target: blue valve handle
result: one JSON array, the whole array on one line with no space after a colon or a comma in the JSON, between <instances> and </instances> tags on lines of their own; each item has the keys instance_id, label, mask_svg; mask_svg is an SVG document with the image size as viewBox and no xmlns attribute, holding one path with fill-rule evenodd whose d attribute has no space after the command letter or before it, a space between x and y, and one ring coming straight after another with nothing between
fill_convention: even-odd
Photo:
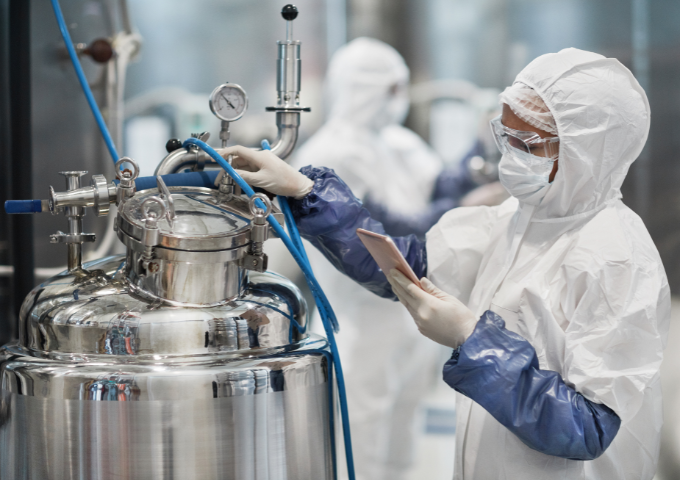
<instances>
[{"instance_id":1,"label":"blue valve handle","mask_svg":"<svg viewBox=\"0 0 680 480\"><path fill-rule=\"evenodd\" d=\"M5 203L5 212L8 214L23 214L38 213L42 212L42 201L39 199L34 199L30 200L7 200Z\"/></svg>"}]
</instances>

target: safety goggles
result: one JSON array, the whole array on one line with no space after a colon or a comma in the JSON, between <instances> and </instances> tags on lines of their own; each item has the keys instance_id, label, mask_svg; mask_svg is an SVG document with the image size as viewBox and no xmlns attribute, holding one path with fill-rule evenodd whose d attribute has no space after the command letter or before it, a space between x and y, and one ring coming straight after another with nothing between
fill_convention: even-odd
<instances>
[{"instance_id":1,"label":"safety goggles","mask_svg":"<svg viewBox=\"0 0 680 480\"><path fill-rule=\"evenodd\" d=\"M496 145L502 154L511 153L510 147L532 155L556 159L559 152L559 137L541 138L536 132L519 131L509 128L502 124L500 115L490 121L491 128Z\"/></svg>"}]
</instances>

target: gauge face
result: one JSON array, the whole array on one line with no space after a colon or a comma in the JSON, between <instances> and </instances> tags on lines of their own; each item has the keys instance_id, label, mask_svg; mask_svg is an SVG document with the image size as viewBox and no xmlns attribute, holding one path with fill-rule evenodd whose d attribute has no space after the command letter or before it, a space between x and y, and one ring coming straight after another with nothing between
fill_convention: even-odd
<instances>
[{"instance_id":1,"label":"gauge face","mask_svg":"<svg viewBox=\"0 0 680 480\"><path fill-rule=\"evenodd\" d=\"M212 93L209 102L211 110L219 119L226 121L235 121L242 117L246 110L248 101L246 93L243 88L236 84L227 83L217 87Z\"/></svg>"}]
</instances>

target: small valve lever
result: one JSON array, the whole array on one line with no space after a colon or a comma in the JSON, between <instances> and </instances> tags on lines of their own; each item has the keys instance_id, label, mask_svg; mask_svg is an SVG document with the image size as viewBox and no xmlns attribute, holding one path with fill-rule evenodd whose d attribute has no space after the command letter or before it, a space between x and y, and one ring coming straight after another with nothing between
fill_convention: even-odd
<instances>
[{"instance_id":1,"label":"small valve lever","mask_svg":"<svg viewBox=\"0 0 680 480\"><path fill-rule=\"evenodd\" d=\"M161 199L166 203L167 208L167 212L166 217L171 228L173 228L173 223L176 217L174 203L171 193L160 175L157 175L156 178L158 190L159 190Z\"/></svg>"},{"instance_id":2,"label":"small valve lever","mask_svg":"<svg viewBox=\"0 0 680 480\"><path fill-rule=\"evenodd\" d=\"M258 193L252 196L249 204L250 210L254 217L251 230L251 241L250 252L242 260L242 266L247 269L262 272L267 270L268 259L267 255L263 253L263 245L268 237L268 227L266 219L271 214L273 207L271 202L267 196L261 193ZM265 209L260 208L255 204L257 199L261 200L265 204Z\"/></svg>"},{"instance_id":3,"label":"small valve lever","mask_svg":"<svg viewBox=\"0 0 680 480\"><path fill-rule=\"evenodd\" d=\"M196 133L192 133L191 136L192 138L196 138L201 141L206 142L207 142L210 137L210 133L206 131L207 132Z\"/></svg>"},{"instance_id":4,"label":"small valve lever","mask_svg":"<svg viewBox=\"0 0 680 480\"><path fill-rule=\"evenodd\" d=\"M85 207L81 206L68 206L63 208L68 221L69 228L67 233L59 231L57 233L50 236L50 243L63 243L67 244L68 250L68 272L82 271L82 244L85 242L94 242L96 238L94 233L82 233L82 219L85 214ZM66 171L60 173L65 177L67 189L70 192L76 191L80 189L80 178L88 172L84 171Z\"/></svg>"}]
</instances>

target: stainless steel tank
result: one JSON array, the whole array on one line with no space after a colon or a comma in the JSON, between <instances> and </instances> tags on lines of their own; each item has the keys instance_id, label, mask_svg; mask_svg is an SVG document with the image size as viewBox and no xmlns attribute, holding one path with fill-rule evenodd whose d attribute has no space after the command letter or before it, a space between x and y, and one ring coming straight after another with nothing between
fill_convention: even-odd
<instances>
[{"instance_id":1,"label":"stainless steel tank","mask_svg":"<svg viewBox=\"0 0 680 480\"><path fill-rule=\"evenodd\" d=\"M264 214L241 196L204 188L157 188L134 193L133 178L124 177L118 187L96 180L92 189L81 188L70 171L69 192L52 194L50 209L63 205L72 226L84 207L65 207L118 201L117 235L127 248L127 255L109 257L82 266L71 242L86 241L77 228L56 239L69 244L69 270L39 285L27 297L20 311L20 339L0 350L1 397L0 402L0 480L123 479L242 479L331 479L333 473L328 346L324 338L306 333L307 309L299 290L288 280L257 265Z\"/></svg>"}]
</instances>

